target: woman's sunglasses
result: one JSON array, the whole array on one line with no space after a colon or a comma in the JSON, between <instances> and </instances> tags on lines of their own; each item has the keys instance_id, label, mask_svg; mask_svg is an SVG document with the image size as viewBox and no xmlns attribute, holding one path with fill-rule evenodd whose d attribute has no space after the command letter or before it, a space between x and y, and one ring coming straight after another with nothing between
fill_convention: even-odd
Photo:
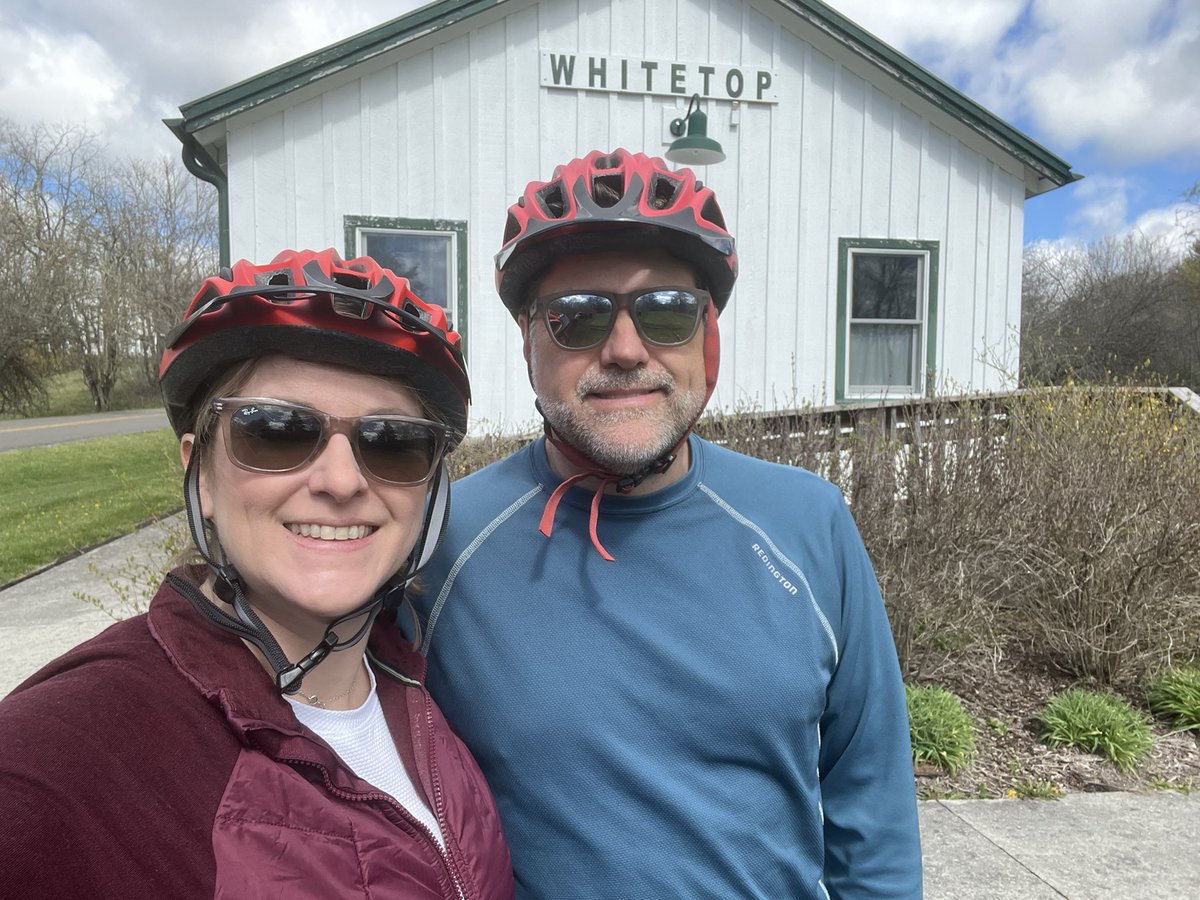
<instances>
[{"instance_id":1,"label":"woman's sunglasses","mask_svg":"<svg viewBox=\"0 0 1200 900\"><path fill-rule=\"evenodd\" d=\"M272 399L231 397L212 400L212 411L227 419L225 442L229 457L240 468L259 473L281 473L300 469L316 458L332 434L343 434L348 438L361 471L379 481L394 485L418 485L427 482L433 474L447 447L458 436L445 425L421 418L387 414L342 418L302 405Z\"/></svg>"},{"instance_id":2,"label":"woman's sunglasses","mask_svg":"<svg viewBox=\"0 0 1200 900\"><path fill-rule=\"evenodd\" d=\"M668 286L623 294L595 291L570 291L537 298L536 308L543 317L549 334L558 346L568 350L586 350L600 345L612 331L619 309L627 307L637 332L644 342L659 346L679 346L691 340L709 303L710 295L706 291L692 287L672 287Z\"/></svg>"}]
</instances>

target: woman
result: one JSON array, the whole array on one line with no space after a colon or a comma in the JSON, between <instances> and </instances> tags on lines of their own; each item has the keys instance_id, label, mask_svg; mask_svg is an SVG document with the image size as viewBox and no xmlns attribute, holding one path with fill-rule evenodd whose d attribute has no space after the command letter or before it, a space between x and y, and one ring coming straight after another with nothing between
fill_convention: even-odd
<instances>
[{"instance_id":1,"label":"woman","mask_svg":"<svg viewBox=\"0 0 1200 900\"><path fill-rule=\"evenodd\" d=\"M168 415L180 439L189 527L204 563L169 573L145 615L121 622L42 669L0 703L0 789L7 818L0 843L6 882L26 897L512 898L511 864L483 776L423 689L424 662L393 624L397 610L411 610L404 592L437 542L448 505L448 480L441 456L463 437L470 391L456 334L448 329L442 309L420 302L403 279L365 257L346 262L329 251L282 253L267 267L243 262L204 282L164 353L160 375Z\"/></svg>"}]
</instances>

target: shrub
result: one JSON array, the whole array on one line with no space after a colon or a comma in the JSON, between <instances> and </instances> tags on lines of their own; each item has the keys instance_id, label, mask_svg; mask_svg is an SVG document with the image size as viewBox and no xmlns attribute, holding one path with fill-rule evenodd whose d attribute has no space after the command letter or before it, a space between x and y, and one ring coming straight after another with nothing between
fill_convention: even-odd
<instances>
[{"instance_id":1,"label":"shrub","mask_svg":"<svg viewBox=\"0 0 1200 900\"><path fill-rule=\"evenodd\" d=\"M1112 383L1060 388L1034 387L1009 405L1010 430L1007 443L1010 502L997 529L1012 577L1012 621L1016 634L1063 671L1104 684L1129 682L1145 671L1162 666L1176 635L1200 632L1200 417L1167 400L1167 395Z\"/></svg>"},{"instance_id":2,"label":"shrub","mask_svg":"<svg viewBox=\"0 0 1200 900\"><path fill-rule=\"evenodd\" d=\"M951 775L955 774L970 760L975 748L973 723L956 696L941 688L932 686L905 686L914 763L932 763L946 769Z\"/></svg>"},{"instance_id":3,"label":"shrub","mask_svg":"<svg viewBox=\"0 0 1200 900\"><path fill-rule=\"evenodd\" d=\"M1047 703L1039 717L1043 730L1041 738L1052 747L1073 746L1106 756L1123 769L1130 770L1153 745L1152 733L1143 716L1125 701L1112 694L1076 689L1057 696Z\"/></svg>"},{"instance_id":4,"label":"shrub","mask_svg":"<svg viewBox=\"0 0 1200 900\"><path fill-rule=\"evenodd\" d=\"M1168 670L1150 680L1147 685L1146 695L1150 709L1158 716L1169 721L1176 727L1183 730L1200 729L1200 667L1184 666Z\"/></svg>"}]
</instances>

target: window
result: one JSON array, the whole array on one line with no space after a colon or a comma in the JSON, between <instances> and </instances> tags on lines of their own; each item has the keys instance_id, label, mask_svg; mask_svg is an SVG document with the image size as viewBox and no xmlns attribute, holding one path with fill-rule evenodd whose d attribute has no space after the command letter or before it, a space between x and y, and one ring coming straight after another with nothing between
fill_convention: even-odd
<instances>
[{"instance_id":1,"label":"window","mask_svg":"<svg viewBox=\"0 0 1200 900\"><path fill-rule=\"evenodd\" d=\"M836 401L873 400L919 396L932 389L929 376L935 365L936 318L937 242L890 240L842 239L839 243L839 278Z\"/></svg>"},{"instance_id":2,"label":"window","mask_svg":"<svg viewBox=\"0 0 1200 900\"><path fill-rule=\"evenodd\" d=\"M463 334L465 345L467 248L466 243L466 223L457 221L345 216L345 244L348 256L369 255L383 266L409 279L413 291L425 302L440 305L444 308L451 327Z\"/></svg>"}]
</instances>

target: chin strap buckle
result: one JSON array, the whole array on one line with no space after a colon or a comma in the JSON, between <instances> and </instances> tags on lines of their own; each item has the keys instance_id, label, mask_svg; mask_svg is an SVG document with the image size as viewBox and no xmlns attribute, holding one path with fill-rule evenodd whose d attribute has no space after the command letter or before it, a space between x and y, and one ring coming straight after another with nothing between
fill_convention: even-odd
<instances>
[{"instance_id":1,"label":"chin strap buckle","mask_svg":"<svg viewBox=\"0 0 1200 900\"><path fill-rule=\"evenodd\" d=\"M651 475L660 474L666 471L673 463L677 457L675 453L667 453L649 466L637 472L613 481L616 491L623 494L630 492Z\"/></svg>"},{"instance_id":2,"label":"chin strap buckle","mask_svg":"<svg viewBox=\"0 0 1200 900\"><path fill-rule=\"evenodd\" d=\"M277 686L281 693L292 694L299 690L304 676L327 656L337 643L337 636L329 631L318 646L289 668L278 673L276 677Z\"/></svg>"}]
</instances>

